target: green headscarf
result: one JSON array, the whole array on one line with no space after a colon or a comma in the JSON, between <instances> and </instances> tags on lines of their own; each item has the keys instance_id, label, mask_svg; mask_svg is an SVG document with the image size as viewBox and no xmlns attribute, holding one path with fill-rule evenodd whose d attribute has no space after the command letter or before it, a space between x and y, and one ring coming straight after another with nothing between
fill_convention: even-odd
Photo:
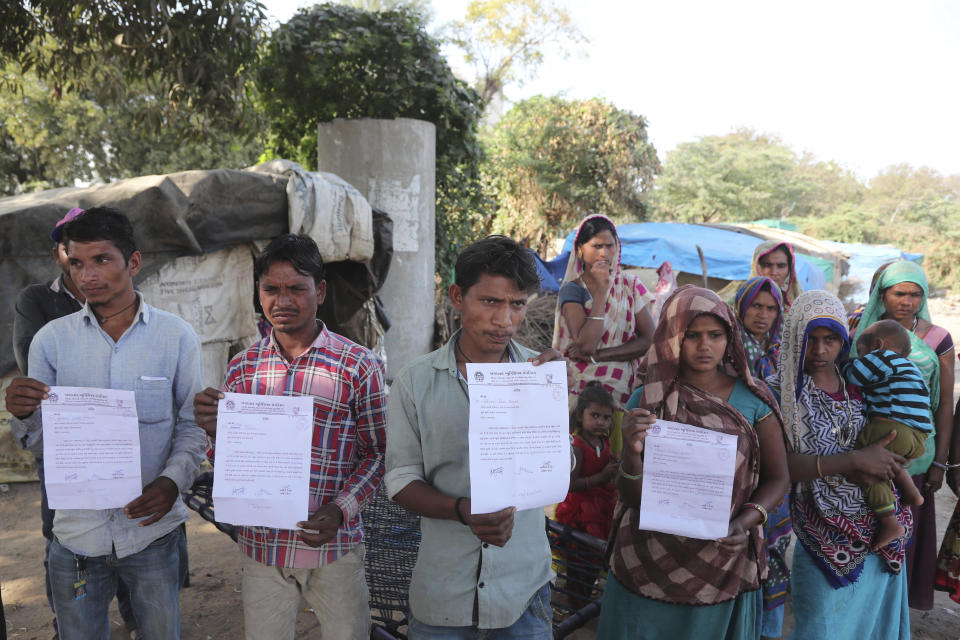
<instances>
[{"instance_id":1,"label":"green headscarf","mask_svg":"<svg viewBox=\"0 0 960 640\"><path fill-rule=\"evenodd\" d=\"M908 261L900 261L886 265L871 292L869 299L864 309L858 326L865 328L881 318L886 311L883 302L883 293L890 287L905 282L910 282L922 288L923 298L918 314L919 317L929 322L931 321L927 303L928 292L928 284L926 276L921 266L916 263ZM851 349L851 357L855 357L857 354L855 344Z\"/></svg>"},{"instance_id":2,"label":"green headscarf","mask_svg":"<svg viewBox=\"0 0 960 640\"><path fill-rule=\"evenodd\" d=\"M883 294L889 287L905 282L916 284L922 289L923 297L917 316L931 323L927 300L929 288L925 273L920 265L909 261L900 261L888 265L882 272L871 292L870 297L859 322L858 329L864 329L881 318L886 311L883 302ZM935 351L914 333L910 330L911 348L909 358L921 372L930 392L931 421L936 414L940 399L940 361ZM909 474L914 475L926 472L934 456L935 451L933 435L935 428L928 440L925 454L911 463L908 468ZM856 341L852 338L851 357L857 357Z\"/></svg>"}]
</instances>

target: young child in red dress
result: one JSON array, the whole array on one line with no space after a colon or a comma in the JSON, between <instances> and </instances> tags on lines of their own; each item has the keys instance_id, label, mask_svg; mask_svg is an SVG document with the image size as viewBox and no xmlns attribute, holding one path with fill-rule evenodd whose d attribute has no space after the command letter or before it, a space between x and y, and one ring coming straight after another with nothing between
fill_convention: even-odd
<instances>
[{"instance_id":1,"label":"young child in red dress","mask_svg":"<svg viewBox=\"0 0 960 640\"><path fill-rule=\"evenodd\" d=\"M614 405L612 396L598 383L590 383L581 392L571 417L574 433L574 453L576 462L571 474L570 490L566 498L556 509L556 520L603 540L609 537L616 500L615 480L618 469L618 460L611 454L609 438ZM567 554L567 590L570 604L577 609L589 602L596 581L600 573L600 564L587 560L578 560L578 553Z\"/></svg>"},{"instance_id":2,"label":"young child in red dress","mask_svg":"<svg viewBox=\"0 0 960 640\"><path fill-rule=\"evenodd\" d=\"M572 471L570 491L565 500L555 509L558 522L567 524L598 538L608 539L616 500L614 480L617 474L618 460L611 454L609 436L614 406L612 397L601 385L592 383L583 388L571 417L574 433L574 451L576 463Z\"/></svg>"}]
</instances>

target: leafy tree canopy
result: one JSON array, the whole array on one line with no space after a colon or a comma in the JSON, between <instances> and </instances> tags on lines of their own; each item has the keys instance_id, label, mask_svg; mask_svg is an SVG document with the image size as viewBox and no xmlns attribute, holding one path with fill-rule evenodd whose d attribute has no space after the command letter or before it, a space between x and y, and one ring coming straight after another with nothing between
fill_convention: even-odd
<instances>
[{"instance_id":1,"label":"leafy tree canopy","mask_svg":"<svg viewBox=\"0 0 960 640\"><path fill-rule=\"evenodd\" d=\"M93 89L106 99L117 102L124 96L126 83L151 79L158 85L154 95L161 96L169 120L180 110L205 114L209 118L243 120L249 114L244 96L244 85L257 54L264 17L263 6L254 0L159 0L123 3L106 0L80 0L68 3L57 0L19 0L0 4L0 64L18 62L23 73L33 73L49 86L56 98L66 93ZM21 87L18 75L5 75L0 83L8 89Z\"/></svg>"},{"instance_id":2,"label":"leafy tree canopy","mask_svg":"<svg viewBox=\"0 0 960 640\"><path fill-rule=\"evenodd\" d=\"M499 205L493 225L495 231L527 239L540 247L557 229L570 228L589 212L600 212L622 221L635 221L645 218L644 198L660 168L655 150L647 138L646 121L643 117L617 108L601 99L577 100L538 96L516 104L489 133L488 158L484 169L485 180Z\"/></svg>"},{"instance_id":3,"label":"leafy tree canopy","mask_svg":"<svg viewBox=\"0 0 960 640\"><path fill-rule=\"evenodd\" d=\"M425 32L421 16L406 7L373 13L342 5L326 4L303 10L271 34L257 77L261 106L270 126L268 149L273 156L291 158L311 169L316 166L317 124L339 118L417 118L437 125L436 143L437 225L436 244L438 271L449 277L455 257L464 243L474 240L473 225L483 217L484 201L480 191L478 164L482 154L476 133L480 109L479 96L453 74L439 50L438 42Z\"/></svg>"},{"instance_id":4,"label":"leafy tree canopy","mask_svg":"<svg viewBox=\"0 0 960 640\"><path fill-rule=\"evenodd\" d=\"M21 75L18 64L10 63L1 71L8 77L15 77L19 90L0 87L0 194L7 195L86 182L106 181L134 176L194 169L246 166L255 162L262 148L254 138L200 113L191 113L189 121L181 117L162 126L141 126L144 117L165 123L166 102L155 96L156 86L146 81L130 81L124 89L125 99L119 102L105 101L96 92L83 90L65 93L58 98L48 83L30 72ZM208 133L199 139L184 140L198 128Z\"/></svg>"},{"instance_id":5,"label":"leafy tree canopy","mask_svg":"<svg viewBox=\"0 0 960 640\"><path fill-rule=\"evenodd\" d=\"M778 217L791 211L809 195L814 186L794 173L799 163L792 150L777 138L747 129L742 129L725 136L705 136L694 142L682 144L667 154L662 175L658 179L652 202L656 218L688 222L743 221Z\"/></svg>"},{"instance_id":6,"label":"leafy tree canopy","mask_svg":"<svg viewBox=\"0 0 960 640\"><path fill-rule=\"evenodd\" d=\"M339 3L370 12L381 12L405 8L420 15L424 24L429 23L433 15L433 11L430 0L339 0Z\"/></svg>"},{"instance_id":7,"label":"leafy tree canopy","mask_svg":"<svg viewBox=\"0 0 960 640\"><path fill-rule=\"evenodd\" d=\"M502 92L504 85L512 81L520 81L532 75L543 60L545 46L552 43L560 45L562 53L566 53L565 46L586 43L586 38L573 23L567 11L543 0L472 0L468 5L465 18L450 25L452 42L464 51L467 62L474 66L478 80L477 86L485 105Z\"/></svg>"}]
</instances>

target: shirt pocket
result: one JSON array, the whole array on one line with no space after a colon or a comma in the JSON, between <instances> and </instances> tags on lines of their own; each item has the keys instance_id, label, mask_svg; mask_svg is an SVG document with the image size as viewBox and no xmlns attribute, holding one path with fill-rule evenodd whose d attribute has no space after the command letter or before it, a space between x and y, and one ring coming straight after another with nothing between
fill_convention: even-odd
<instances>
[{"instance_id":1,"label":"shirt pocket","mask_svg":"<svg viewBox=\"0 0 960 640\"><path fill-rule=\"evenodd\" d=\"M134 389L137 412L139 422L148 424L169 421L172 417L173 410L172 393L172 382L164 376L141 376L136 380Z\"/></svg>"}]
</instances>

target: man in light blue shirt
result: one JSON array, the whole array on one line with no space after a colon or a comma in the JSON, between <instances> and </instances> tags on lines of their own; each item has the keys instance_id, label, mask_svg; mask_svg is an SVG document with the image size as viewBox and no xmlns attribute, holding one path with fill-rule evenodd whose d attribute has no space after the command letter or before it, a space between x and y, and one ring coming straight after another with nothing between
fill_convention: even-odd
<instances>
[{"instance_id":1,"label":"man in light blue shirt","mask_svg":"<svg viewBox=\"0 0 960 640\"><path fill-rule=\"evenodd\" d=\"M536 365L559 355L551 349L539 356L511 340L524 319L528 295L539 287L539 277L530 254L510 238L492 235L465 248L456 262L456 280L448 292L454 306L461 314L462 327L443 347L414 361L400 372L391 389L388 407L385 485L394 501L421 515L422 539L410 586L410 640L473 640L480 638L543 640L553 639L549 583L553 574L542 509L516 510L514 506L489 514L471 514L468 438L469 408L466 362L490 363L532 360Z\"/></svg>"},{"instance_id":2,"label":"man in light blue shirt","mask_svg":"<svg viewBox=\"0 0 960 640\"><path fill-rule=\"evenodd\" d=\"M192 398L202 387L202 358L199 340L190 326L180 318L147 305L132 284L141 264L141 256L135 247L132 225L123 214L103 207L88 210L64 228L72 278L86 298L83 310L47 323L35 336L29 351L29 378L16 378L7 389L6 408L15 418L10 422L16 438L35 453L43 449L40 404L52 385L134 390L140 431L142 495L120 509L90 510L58 509L55 517L49 564L55 610L62 640L97 638L108 639L110 634L108 610L119 577L128 585L139 630L146 638L179 639L178 559L179 525L189 518L179 493L191 486L205 452L206 436L194 422Z\"/></svg>"}]
</instances>

